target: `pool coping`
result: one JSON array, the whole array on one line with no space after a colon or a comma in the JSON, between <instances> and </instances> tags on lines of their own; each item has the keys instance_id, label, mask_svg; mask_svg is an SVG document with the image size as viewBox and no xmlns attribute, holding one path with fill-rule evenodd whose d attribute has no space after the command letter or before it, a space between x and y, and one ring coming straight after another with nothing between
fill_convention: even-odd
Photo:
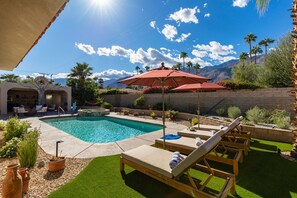
<instances>
[{"instance_id":1,"label":"pool coping","mask_svg":"<svg viewBox=\"0 0 297 198\"><path fill-rule=\"evenodd\" d=\"M153 145L156 139L162 137L162 129L130 138L118 141L107 143L94 143L86 142L52 126L41 120L51 118L73 117L78 115L76 114L70 114L58 116L57 115L51 116L46 116L39 118L38 117L26 118L31 124L31 127L40 129L40 137L38 143L41 148L47 153L52 155L56 155L56 141L61 140L64 142L59 144L59 156L62 156L70 158L92 158L100 156L107 156L119 154L123 152L140 146L145 144L148 145ZM111 117L142 122L151 124L162 125L162 120L153 120L148 118L140 117L135 117L123 115L119 115L113 112L109 113L111 114L105 116ZM170 122L166 121L166 133L177 134L177 132L187 127L181 124L180 124L169 121Z\"/></svg>"}]
</instances>

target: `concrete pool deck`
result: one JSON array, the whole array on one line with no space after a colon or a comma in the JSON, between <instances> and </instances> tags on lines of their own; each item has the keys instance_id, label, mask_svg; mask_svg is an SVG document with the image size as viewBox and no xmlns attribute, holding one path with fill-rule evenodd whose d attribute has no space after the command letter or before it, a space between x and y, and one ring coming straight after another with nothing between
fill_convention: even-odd
<instances>
[{"instance_id":1,"label":"concrete pool deck","mask_svg":"<svg viewBox=\"0 0 297 198\"><path fill-rule=\"evenodd\" d=\"M56 118L59 116L44 116L40 118L36 117L26 118L22 120L27 120L31 123L31 127L40 129L41 134L38 142L40 147L48 154L55 155L56 151L56 141L61 140L65 142L59 144L59 156L63 156L71 158L92 158L100 156L108 156L122 153L123 152L140 146L145 144L148 145L153 145L156 139L162 137L162 129L157 131L152 132L122 140L108 143L92 143L83 141L71 135L48 124L42 121L42 119L49 118ZM118 118L126 119L160 125L162 124L162 120L154 120L146 118L120 115L112 112L107 116ZM178 131L183 130L187 126L180 124L166 121L166 133L176 134ZM68 117L73 115L62 115L59 117Z\"/></svg>"}]
</instances>

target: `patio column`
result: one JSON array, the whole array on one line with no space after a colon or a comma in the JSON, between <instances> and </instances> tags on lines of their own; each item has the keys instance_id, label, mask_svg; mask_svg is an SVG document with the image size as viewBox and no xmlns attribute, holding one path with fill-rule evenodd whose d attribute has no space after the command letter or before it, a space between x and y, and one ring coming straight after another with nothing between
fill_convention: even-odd
<instances>
[{"instance_id":1,"label":"patio column","mask_svg":"<svg viewBox=\"0 0 297 198\"><path fill-rule=\"evenodd\" d=\"M71 87L67 87L67 90L65 90L67 95L67 111L71 111L71 107L72 103L71 105L72 100L72 96Z\"/></svg>"},{"instance_id":2,"label":"patio column","mask_svg":"<svg viewBox=\"0 0 297 198\"><path fill-rule=\"evenodd\" d=\"M0 93L1 97L1 110L0 108L1 112L1 115L3 115L7 114L7 94L8 90L5 86L1 86L1 95Z\"/></svg>"}]
</instances>

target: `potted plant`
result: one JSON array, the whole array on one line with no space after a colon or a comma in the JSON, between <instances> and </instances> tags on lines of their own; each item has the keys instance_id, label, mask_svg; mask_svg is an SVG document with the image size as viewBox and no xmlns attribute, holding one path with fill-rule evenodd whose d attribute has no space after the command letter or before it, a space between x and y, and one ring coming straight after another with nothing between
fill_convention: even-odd
<instances>
[{"instance_id":1,"label":"potted plant","mask_svg":"<svg viewBox=\"0 0 297 198\"><path fill-rule=\"evenodd\" d=\"M48 170L49 172L53 172L60 171L65 169L65 164L66 160L65 157L59 157L58 154L58 144L64 142L62 141L57 141L56 144L56 156L53 156L50 160L48 164Z\"/></svg>"},{"instance_id":2,"label":"potted plant","mask_svg":"<svg viewBox=\"0 0 297 198\"><path fill-rule=\"evenodd\" d=\"M166 118L168 118L170 120L174 120L176 118L178 111L170 110L168 110L168 112L167 110L165 114Z\"/></svg>"}]
</instances>

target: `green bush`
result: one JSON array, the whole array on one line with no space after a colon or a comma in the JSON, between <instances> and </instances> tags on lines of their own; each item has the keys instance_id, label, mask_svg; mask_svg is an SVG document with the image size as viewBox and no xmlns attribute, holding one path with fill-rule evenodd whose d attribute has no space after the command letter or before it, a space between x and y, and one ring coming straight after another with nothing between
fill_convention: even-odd
<instances>
[{"instance_id":1,"label":"green bush","mask_svg":"<svg viewBox=\"0 0 297 198\"><path fill-rule=\"evenodd\" d=\"M154 110L162 110L162 103L160 102L161 103L156 103L153 107ZM165 111L167 109L167 105L165 103L164 105Z\"/></svg>"},{"instance_id":2,"label":"green bush","mask_svg":"<svg viewBox=\"0 0 297 198\"><path fill-rule=\"evenodd\" d=\"M150 115L154 120L157 116L155 112L151 112Z\"/></svg>"},{"instance_id":3,"label":"green bush","mask_svg":"<svg viewBox=\"0 0 297 198\"><path fill-rule=\"evenodd\" d=\"M241 111L238 107L234 106L230 106L232 107L229 107L227 111L228 115L229 118L233 118L234 119L240 116L241 115Z\"/></svg>"},{"instance_id":4,"label":"green bush","mask_svg":"<svg viewBox=\"0 0 297 198\"><path fill-rule=\"evenodd\" d=\"M109 102L105 102L101 105L106 109L108 109L112 108L112 104L108 103Z\"/></svg>"},{"instance_id":5,"label":"green bush","mask_svg":"<svg viewBox=\"0 0 297 198\"><path fill-rule=\"evenodd\" d=\"M127 90L124 90L116 88L114 89L107 89L107 90L100 93L100 95L109 95L124 94L128 94Z\"/></svg>"},{"instance_id":6,"label":"green bush","mask_svg":"<svg viewBox=\"0 0 297 198\"><path fill-rule=\"evenodd\" d=\"M257 123L261 122L266 123L268 119L269 112L265 109L262 109L257 106L253 107L255 108L249 109L246 113L246 117L248 120L254 122L252 123Z\"/></svg>"},{"instance_id":7,"label":"green bush","mask_svg":"<svg viewBox=\"0 0 297 198\"><path fill-rule=\"evenodd\" d=\"M5 128L5 123L4 122L0 122L0 131L3 131Z\"/></svg>"},{"instance_id":8,"label":"green bush","mask_svg":"<svg viewBox=\"0 0 297 198\"><path fill-rule=\"evenodd\" d=\"M288 113L284 110L283 110L276 109L272 111L270 116L269 118L269 122L273 124L276 124L279 128L288 129L290 128L290 117Z\"/></svg>"},{"instance_id":9,"label":"green bush","mask_svg":"<svg viewBox=\"0 0 297 198\"><path fill-rule=\"evenodd\" d=\"M11 158L16 156L17 144L19 143L20 139L15 137L13 138L7 142L6 143L0 150L0 158Z\"/></svg>"},{"instance_id":10,"label":"green bush","mask_svg":"<svg viewBox=\"0 0 297 198\"><path fill-rule=\"evenodd\" d=\"M130 112L129 109L122 109L121 112L125 115L129 115Z\"/></svg>"},{"instance_id":11,"label":"green bush","mask_svg":"<svg viewBox=\"0 0 297 198\"><path fill-rule=\"evenodd\" d=\"M138 98L134 100L134 105L137 107L143 107L145 103L145 99L144 96L142 96L138 97Z\"/></svg>"},{"instance_id":12,"label":"green bush","mask_svg":"<svg viewBox=\"0 0 297 198\"><path fill-rule=\"evenodd\" d=\"M165 112L165 117L173 120L174 119L175 119L178 113L178 111L170 110L169 110Z\"/></svg>"},{"instance_id":13,"label":"green bush","mask_svg":"<svg viewBox=\"0 0 297 198\"><path fill-rule=\"evenodd\" d=\"M36 129L31 130L24 134L24 136L23 140L18 143L17 146L17 155L20 163L20 167L24 167L29 168L33 167L35 164L37 159L38 149L38 144L39 130L35 128Z\"/></svg>"},{"instance_id":14,"label":"green bush","mask_svg":"<svg viewBox=\"0 0 297 198\"><path fill-rule=\"evenodd\" d=\"M193 126L195 125L198 124L198 119L199 118L195 117L193 119L192 117L191 124Z\"/></svg>"},{"instance_id":15,"label":"green bush","mask_svg":"<svg viewBox=\"0 0 297 198\"><path fill-rule=\"evenodd\" d=\"M11 118L7 120L6 127L6 131L4 133L4 139L6 142L10 140L14 137L21 137L27 130L30 126L29 122L27 121L22 121L17 118Z\"/></svg>"},{"instance_id":16,"label":"green bush","mask_svg":"<svg viewBox=\"0 0 297 198\"><path fill-rule=\"evenodd\" d=\"M284 117L279 117L276 121L275 119L275 123L279 128L284 129L290 129L290 117L288 116Z\"/></svg>"},{"instance_id":17,"label":"green bush","mask_svg":"<svg viewBox=\"0 0 297 198\"><path fill-rule=\"evenodd\" d=\"M224 116L226 112L226 109L222 107L215 110L215 111L218 116Z\"/></svg>"}]
</instances>

